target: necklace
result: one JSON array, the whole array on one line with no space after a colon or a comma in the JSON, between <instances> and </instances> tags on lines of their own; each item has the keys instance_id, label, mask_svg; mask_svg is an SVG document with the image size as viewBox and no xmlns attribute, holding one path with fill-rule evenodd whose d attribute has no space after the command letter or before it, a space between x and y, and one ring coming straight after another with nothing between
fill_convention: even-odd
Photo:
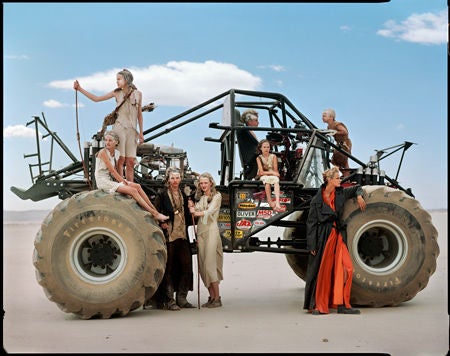
<instances>
[{"instance_id":1,"label":"necklace","mask_svg":"<svg viewBox=\"0 0 450 356\"><path fill-rule=\"evenodd\" d=\"M173 197L178 199L179 198L180 194L178 189L174 190L175 189L170 189L170 193L172 196Z\"/></svg>"},{"instance_id":2,"label":"necklace","mask_svg":"<svg viewBox=\"0 0 450 356\"><path fill-rule=\"evenodd\" d=\"M170 200L171 200L175 216L176 215L183 211L183 204L184 206L183 198L180 193L180 191L178 188L177 190L169 189Z\"/></svg>"}]
</instances>

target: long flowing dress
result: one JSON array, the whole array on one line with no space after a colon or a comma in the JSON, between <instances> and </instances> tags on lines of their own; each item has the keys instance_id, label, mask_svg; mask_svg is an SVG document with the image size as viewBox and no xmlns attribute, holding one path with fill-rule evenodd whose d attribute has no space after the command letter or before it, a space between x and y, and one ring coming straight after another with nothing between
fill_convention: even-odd
<instances>
[{"instance_id":1,"label":"long flowing dress","mask_svg":"<svg viewBox=\"0 0 450 356\"><path fill-rule=\"evenodd\" d=\"M352 281L353 265L346 244L346 230L341 221L345 200L364 194L362 188L358 186L346 188L338 187L330 198L330 205L324 202L323 196L324 184L312 200L307 221L307 250L316 250L316 256L309 255L305 289L304 309L317 309L322 313L328 313L330 307L335 308L339 305L344 304L346 308L350 308L350 296Z\"/></svg>"},{"instance_id":2,"label":"long flowing dress","mask_svg":"<svg viewBox=\"0 0 450 356\"><path fill-rule=\"evenodd\" d=\"M223 278L223 249L218 224L217 222L221 204L222 196L218 191L213 197L209 203L208 203L206 195L201 196L200 200L195 205L195 209L198 211L203 211L205 215L198 219L197 228L198 248L199 268L199 272L205 287L209 287L212 282L220 282Z\"/></svg>"}]
</instances>

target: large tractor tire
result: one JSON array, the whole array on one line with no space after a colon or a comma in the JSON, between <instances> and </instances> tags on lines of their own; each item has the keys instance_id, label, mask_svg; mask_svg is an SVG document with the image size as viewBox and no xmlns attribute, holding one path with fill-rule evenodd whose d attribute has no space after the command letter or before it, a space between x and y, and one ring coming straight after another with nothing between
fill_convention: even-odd
<instances>
[{"instance_id":1,"label":"large tractor tire","mask_svg":"<svg viewBox=\"0 0 450 356\"><path fill-rule=\"evenodd\" d=\"M285 254L286 258L289 265L296 275L303 280L307 279L306 278L306 274L308 261L308 255L302 254ZM306 240L306 229L304 224L302 228L287 228L284 230L283 239L289 240L296 236L303 236ZM288 216L288 220L293 221L303 221L304 223L307 216L307 212L301 211L297 211Z\"/></svg>"},{"instance_id":2,"label":"large tractor tire","mask_svg":"<svg viewBox=\"0 0 450 356\"><path fill-rule=\"evenodd\" d=\"M344 221L347 225L347 245L352 258L354 269L351 296L351 304L377 307L388 306L394 306L411 299L427 285L430 277L436 269L436 261L439 254L439 248L437 242L438 233L432 222L430 214L422 208L419 202L402 191L384 186L365 186L365 198L367 205L365 212L361 212L355 200L350 200L346 203L343 216Z\"/></svg>"},{"instance_id":3,"label":"large tractor tire","mask_svg":"<svg viewBox=\"0 0 450 356\"><path fill-rule=\"evenodd\" d=\"M59 203L42 223L40 231L36 234L33 261L36 271L36 278L50 300L56 303L62 311L78 315L81 319L100 318L106 319L114 316L124 316L143 305L155 292L163 277L167 258L167 252L164 240L164 235L151 215L140 207L132 198L118 193L108 194L99 190L79 193Z\"/></svg>"},{"instance_id":4,"label":"large tractor tire","mask_svg":"<svg viewBox=\"0 0 450 356\"><path fill-rule=\"evenodd\" d=\"M436 269L436 260L439 254L439 248L437 242L437 231L432 223L430 214L422 208L419 202L402 191L384 186L364 186L367 206L365 212L361 212L355 200L346 201L343 217L344 222L347 226L347 244L353 263L354 269L351 296L351 303L356 305L377 307L388 306L394 306L411 299L426 286L430 277ZM308 255L302 254L286 254L287 261L297 276L305 281L307 268ZM286 228L284 235L284 239L290 239L292 234L300 236L306 236L306 231L300 231L293 228ZM296 212L290 216L289 220L305 222L308 213Z\"/></svg>"}]
</instances>

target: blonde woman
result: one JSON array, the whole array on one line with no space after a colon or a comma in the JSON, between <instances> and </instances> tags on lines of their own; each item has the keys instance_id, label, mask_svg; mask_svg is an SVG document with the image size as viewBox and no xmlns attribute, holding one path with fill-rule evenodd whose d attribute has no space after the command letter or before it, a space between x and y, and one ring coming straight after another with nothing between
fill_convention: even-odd
<instances>
[{"instance_id":1,"label":"blonde woman","mask_svg":"<svg viewBox=\"0 0 450 356\"><path fill-rule=\"evenodd\" d=\"M111 193L117 192L132 196L140 206L152 214L156 220L163 221L168 219L169 217L159 213L150 201L148 197L143 190L140 184L129 181L119 174L117 169L118 163L117 163L120 153L116 148L119 142L119 137L114 131L107 131L104 136L105 147L98 151L96 155L95 179L96 179L97 188L105 191Z\"/></svg>"},{"instance_id":2,"label":"blonde woman","mask_svg":"<svg viewBox=\"0 0 450 356\"><path fill-rule=\"evenodd\" d=\"M307 220L307 248L310 252L305 283L305 289L304 308L314 315L329 314L329 308L337 308L337 314L359 314L360 310L350 307L350 296L352 281L353 267L350 255L346 245L346 231L341 219L345 203L348 199L355 198L361 210L365 211L366 205L363 195L363 189L359 186L344 188L340 186L341 177L338 166L323 172L324 183L313 198L311 202Z\"/></svg>"},{"instance_id":3,"label":"blonde woman","mask_svg":"<svg viewBox=\"0 0 450 356\"><path fill-rule=\"evenodd\" d=\"M223 252L221 239L217 221L220 209L222 198L221 193L216 191L214 179L210 173L204 173L199 176L199 186L200 190L197 190L195 197L195 204L190 202L190 211L197 220L197 231L199 270L202 280L209 293L208 301L201 306L203 307L214 308L223 306L222 304L219 287L220 281L223 280Z\"/></svg>"}]
</instances>

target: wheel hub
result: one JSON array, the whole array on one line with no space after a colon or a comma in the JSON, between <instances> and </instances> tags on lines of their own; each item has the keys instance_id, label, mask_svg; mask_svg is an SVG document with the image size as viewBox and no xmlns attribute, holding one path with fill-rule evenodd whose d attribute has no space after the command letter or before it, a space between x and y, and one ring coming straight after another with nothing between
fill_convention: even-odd
<instances>
[{"instance_id":1,"label":"wheel hub","mask_svg":"<svg viewBox=\"0 0 450 356\"><path fill-rule=\"evenodd\" d=\"M381 238L377 236L365 236L371 234L364 234L361 239L359 246L359 252L366 258L372 259L382 253L383 249L383 242Z\"/></svg>"},{"instance_id":2,"label":"wheel hub","mask_svg":"<svg viewBox=\"0 0 450 356\"><path fill-rule=\"evenodd\" d=\"M116 258L120 251L113 247L110 240L104 241L104 239L100 239L99 243L93 243L91 249L89 249L89 259L94 267L99 266L103 268L108 265L111 266Z\"/></svg>"},{"instance_id":3,"label":"wheel hub","mask_svg":"<svg viewBox=\"0 0 450 356\"><path fill-rule=\"evenodd\" d=\"M394 224L386 220L373 220L361 227L356 233L353 242L353 246L357 249L356 261L362 268L375 274L385 274L390 273L399 268L403 261L407 250L407 240L403 232Z\"/></svg>"},{"instance_id":4,"label":"wheel hub","mask_svg":"<svg viewBox=\"0 0 450 356\"><path fill-rule=\"evenodd\" d=\"M127 254L125 246L120 237L110 230L104 229L93 229L83 233L76 239L72 249L72 257L73 266L81 278L91 283L104 283L114 278L120 274L126 264Z\"/></svg>"}]
</instances>

